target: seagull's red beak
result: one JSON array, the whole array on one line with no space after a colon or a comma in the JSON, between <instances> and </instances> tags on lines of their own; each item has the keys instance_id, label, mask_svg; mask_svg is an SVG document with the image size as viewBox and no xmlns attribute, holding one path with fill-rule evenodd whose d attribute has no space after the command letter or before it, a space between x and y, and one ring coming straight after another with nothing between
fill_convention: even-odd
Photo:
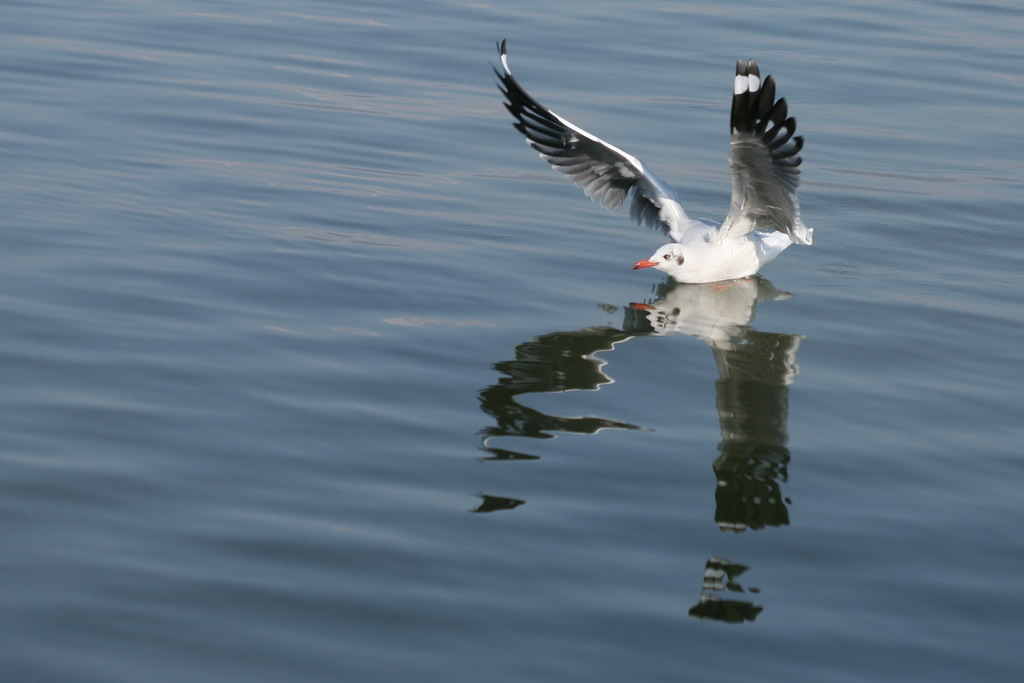
<instances>
[{"instance_id":1,"label":"seagull's red beak","mask_svg":"<svg viewBox=\"0 0 1024 683\"><path fill-rule=\"evenodd\" d=\"M632 269L638 269L652 267L657 264L647 259L643 260L639 261L632 266Z\"/></svg>"}]
</instances>

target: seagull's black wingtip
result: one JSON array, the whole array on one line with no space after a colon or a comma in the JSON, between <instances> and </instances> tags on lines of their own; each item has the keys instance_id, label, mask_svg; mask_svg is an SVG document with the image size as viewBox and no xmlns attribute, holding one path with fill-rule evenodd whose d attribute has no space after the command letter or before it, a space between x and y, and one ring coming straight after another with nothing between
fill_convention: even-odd
<instances>
[{"instance_id":1,"label":"seagull's black wingtip","mask_svg":"<svg viewBox=\"0 0 1024 683\"><path fill-rule=\"evenodd\" d=\"M736 66L736 76L755 76L759 77L759 67L754 59L748 59L745 63L742 59L738 59Z\"/></svg>"}]
</instances>

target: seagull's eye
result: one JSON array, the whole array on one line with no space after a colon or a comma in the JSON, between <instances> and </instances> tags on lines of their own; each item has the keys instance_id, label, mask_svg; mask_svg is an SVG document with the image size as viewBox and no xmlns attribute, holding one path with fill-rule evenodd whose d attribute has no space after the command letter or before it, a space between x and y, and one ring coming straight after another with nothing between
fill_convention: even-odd
<instances>
[{"instance_id":1,"label":"seagull's eye","mask_svg":"<svg viewBox=\"0 0 1024 683\"><path fill-rule=\"evenodd\" d=\"M668 261L672 259L672 255L669 253L665 253L663 256L663 260Z\"/></svg>"}]
</instances>

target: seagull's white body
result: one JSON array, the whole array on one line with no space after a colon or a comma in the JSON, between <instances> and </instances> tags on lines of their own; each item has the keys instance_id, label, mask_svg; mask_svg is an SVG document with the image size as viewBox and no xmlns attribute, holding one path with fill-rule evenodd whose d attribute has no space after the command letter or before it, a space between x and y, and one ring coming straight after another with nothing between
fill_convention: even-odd
<instances>
[{"instance_id":1,"label":"seagull's white body","mask_svg":"<svg viewBox=\"0 0 1024 683\"><path fill-rule=\"evenodd\" d=\"M653 267L684 283L705 283L751 276L793 243L811 245L813 230L802 224L796 195L803 138L795 136L796 120L788 117L785 99L775 99L775 86L771 76L761 79L755 61L737 62L731 118L731 155L732 197L730 210L721 226L688 217L674 191L635 157L589 133L538 103L519 86L509 70L506 44L503 40L499 47L502 71L495 70L507 100L506 107L518 122L514 125L541 156L583 189L586 195L614 211L630 196L630 216L636 223L659 229L674 241L658 249L650 258L635 263L634 268Z\"/></svg>"}]
</instances>

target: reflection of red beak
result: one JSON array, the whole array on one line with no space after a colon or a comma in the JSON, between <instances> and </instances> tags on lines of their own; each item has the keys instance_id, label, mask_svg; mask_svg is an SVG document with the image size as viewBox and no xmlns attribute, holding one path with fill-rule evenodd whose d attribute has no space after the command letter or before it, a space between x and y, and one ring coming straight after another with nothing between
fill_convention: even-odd
<instances>
[{"instance_id":1,"label":"reflection of red beak","mask_svg":"<svg viewBox=\"0 0 1024 683\"><path fill-rule=\"evenodd\" d=\"M650 267L657 265L656 263L650 261L650 260L646 259L639 261L632 266L632 269L638 269Z\"/></svg>"},{"instance_id":2,"label":"reflection of red beak","mask_svg":"<svg viewBox=\"0 0 1024 683\"><path fill-rule=\"evenodd\" d=\"M634 302L629 304L629 307L634 310L654 310L654 306L649 304L643 303L638 303Z\"/></svg>"}]
</instances>

